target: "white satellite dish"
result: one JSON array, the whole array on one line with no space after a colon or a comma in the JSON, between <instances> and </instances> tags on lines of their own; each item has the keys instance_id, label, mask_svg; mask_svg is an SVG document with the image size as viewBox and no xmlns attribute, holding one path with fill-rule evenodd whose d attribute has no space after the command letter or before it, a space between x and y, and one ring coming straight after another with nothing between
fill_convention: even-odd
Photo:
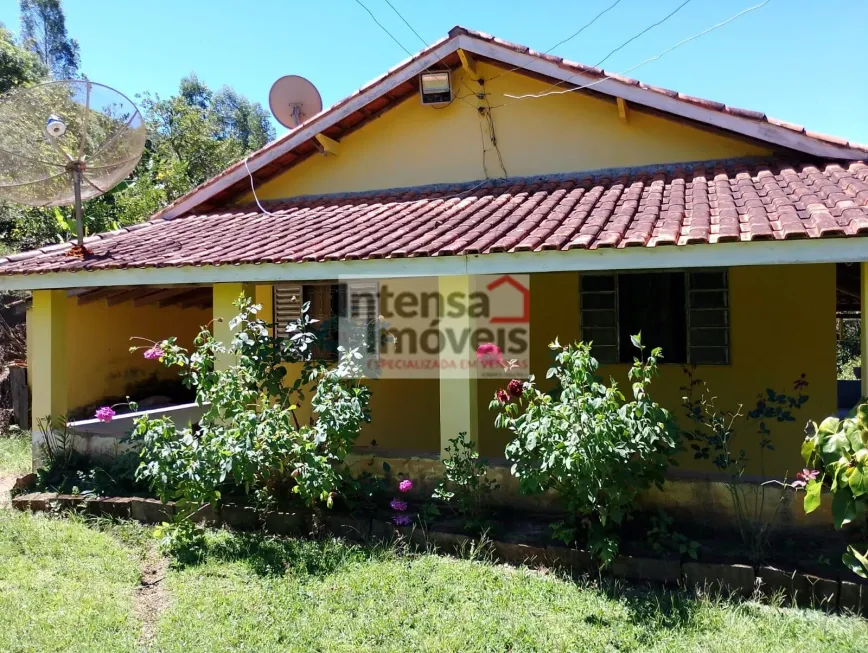
<instances>
[{"instance_id":1,"label":"white satellite dish","mask_svg":"<svg viewBox=\"0 0 868 653\"><path fill-rule=\"evenodd\" d=\"M35 206L74 205L77 225L78 248L73 251L84 256L82 202L106 193L128 176L136 166L141 156L147 135L145 123L135 104L119 92L109 87L86 80L67 80L47 83L17 91L0 98L0 196L13 202Z\"/></svg>"},{"instance_id":2,"label":"white satellite dish","mask_svg":"<svg viewBox=\"0 0 868 653\"><path fill-rule=\"evenodd\" d=\"M308 79L295 75L288 75L278 79L272 86L269 95L269 104L273 115L278 122L289 129L293 129L309 118L319 113L322 109L322 102L320 94L316 88Z\"/></svg>"}]
</instances>

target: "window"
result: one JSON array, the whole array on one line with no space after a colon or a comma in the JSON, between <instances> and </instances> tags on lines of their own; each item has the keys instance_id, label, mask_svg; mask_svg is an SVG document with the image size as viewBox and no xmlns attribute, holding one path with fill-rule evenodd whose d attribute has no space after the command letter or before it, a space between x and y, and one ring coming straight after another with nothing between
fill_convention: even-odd
<instances>
[{"instance_id":1,"label":"window","mask_svg":"<svg viewBox=\"0 0 868 653\"><path fill-rule=\"evenodd\" d=\"M317 336L314 351L314 359L330 361L337 360L338 346L359 347L363 354L378 354L377 321L379 310L379 287L376 281L352 281L347 283L317 282L307 284L293 283L276 284L273 289L275 333L279 338L286 335L286 327L289 322L299 319L303 303L310 303L309 316L317 322L310 327Z\"/></svg>"},{"instance_id":2,"label":"window","mask_svg":"<svg viewBox=\"0 0 868 653\"><path fill-rule=\"evenodd\" d=\"M585 341L592 341L594 354L603 363L632 362L635 353L629 337L641 331L643 343L650 347L663 347L664 362L703 364L729 364L729 325L727 273L723 271L691 271L687 272L670 272L606 274L585 274L580 277L581 338Z\"/></svg>"}]
</instances>

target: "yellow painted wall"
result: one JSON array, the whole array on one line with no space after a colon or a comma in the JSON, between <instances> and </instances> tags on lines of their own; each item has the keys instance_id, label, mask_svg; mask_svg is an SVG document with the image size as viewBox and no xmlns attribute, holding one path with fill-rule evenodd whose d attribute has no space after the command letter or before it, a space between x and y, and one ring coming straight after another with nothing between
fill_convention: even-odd
<instances>
[{"instance_id":1,"label":"yellow painted wall","mask_svg":"<svg viewBox=\"0 0 868 653\"><path fill-rule=\"evenodd\" d=\"M615 102L574 94L557 95L539 99L511 100L502 95L545 91L547 85L515 72L497 77L487 85L497 140L508 176L520 176L672 162L700 160L770 153L770 148L728 135L631 109L627 124L620 120ZM474 180L504 176L494 150L487 141L484 168L480 128L487 134L487 126L477 111L478 100L467 88L479 89L461 70L453 72L453 88L460 97L447 107L438 109L421 105L416 95L342 140L339 156L314 156L257 189L260 199L273 199L308 194L344 192ZM502 70L483 64L478 68L486 80L501 74ZM250 194L241 201L252 200Z\"/></svg>"},{"instance_id":2,"label":"yellow painted wall","mask_svg":"<svg viewBox=\"0 0 868 653\"><path fill-rule=\"evenodd\" d=\"M696 376L708 382L710 389L718 398L718 406L734 409L742 402L748 411L755 405L757 394L770 387L779 392L792 392L792 381L804 372L810 385L806 391L810 398L801 411L796 411L797 422L770 425L776 451L769 453L765 464L765 474L793 476L803 465L799 452L804 436L802 430L807 419L819 420L836 412L835 327L835 264L742 267L729 269L731 335L731 364L726 366L697 366ZM578 275L571 272L531 276L531 369L538 379L543 379L552 359L547 346L557 335L562 343L579 339ZM682 387L686 378L680 364L663 365L661 377L652 382L651 393L655 399L675 414L684 428L689 426L681 408ZM492 395L480 389L480 414L482 421L481 450L487 456L501 456L509 435L493 429L493 415L486 409ZM738 435L735 448L743 447L754 462L748 469L748 473L759 473L759 438L752 429L746 429ZM601 367L603 377L614 376L628 397L627 364ZM679 460L682 470L715 471L710 461L695 461L691 453L683 453Z\"/></svg>"},{"instance_id":3,"label":"yellow painted wall","mask_svg":"<svg viewBox=\"0 0 868 653\"><path fill-rule=\"evenodd\" d=\"M132 301L109 307L104 300L78 306L76 298L69 298L67 309L67 367L69 380L67 398L69 411L114 396L125 396L129 389L155 375L160 379L173 379L177 374L157 361L144 360L141 351L131 354L128 347L145 342L131 342L130 337L137 336L157 341L176 335L180 344L189 348L200 327L211 322L211 309L147 306L135 307Z\"/></svg>"}]
</instances>

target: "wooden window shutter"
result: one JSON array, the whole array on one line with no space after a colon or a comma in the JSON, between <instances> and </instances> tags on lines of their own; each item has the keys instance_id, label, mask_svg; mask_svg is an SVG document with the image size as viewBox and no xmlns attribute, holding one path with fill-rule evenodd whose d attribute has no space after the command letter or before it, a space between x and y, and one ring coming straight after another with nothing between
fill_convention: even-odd
<instances>
[{"instance_id":1,"label":"wooden window shutter","mask_svg":"<svg viewBox=\"0 0 868 653\"><path fill-rule=\"evenodd\" d=\"M303 301L303 289L301 283L283 283L273 285L273 311L276 337L285 337L287 323L297 320L301 317Z\"/></svg>"}]
</instances>

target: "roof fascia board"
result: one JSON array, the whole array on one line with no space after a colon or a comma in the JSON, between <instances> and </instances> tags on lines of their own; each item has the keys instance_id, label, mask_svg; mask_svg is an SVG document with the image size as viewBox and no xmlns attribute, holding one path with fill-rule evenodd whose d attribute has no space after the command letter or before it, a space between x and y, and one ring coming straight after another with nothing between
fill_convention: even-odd
<instances>
[{"instance_id":1,"label":"roof fascia board","mask_svg":"<svg viewBox=\"0 0 868 653\"><path fill-rule=\"evenodd\" d=\"M823 158L859 160L864 159L864 152L819 141L806 135L765 122L756 121L710 109L610 78L602 81L597 77L568 70L535 54L520 53L510 48L462 33L459 37L458 47L474 54L503 62L522 69L578 86L594 83L593 89L598 92L685 118L703 123L770 143ZM512 101L535 101L534 99Z\"/></svg>"},{"instance_id":2,"label":"roof fascia board","mask_svg":"<svg viewBox=\"0 0 868 653\"><path fill-rule=\"evenodd\" d=\"M258 154L254 154L246 161L252 174L305 142L314 138L320 133L434 65L457 49L458 37L452 37L435 47L428 53L387 75L357 95L335 109L329 109L315 117L295 133L291 133L282 141ZM247 169L242 165L237 165L235 169L213 182L193 191L175 205L169 207L155 216L167 219L172 219L192 210L215 195L248 177Z\"/></svg>"},{"instance_id":3,"label":"roof fascia board","mask_svg":"<svg viewBox=\"0 0 868 653\"><path fill-rule=\"evenodd\" d=\"M865 238L851 237L819 240L771 241L609 249L503 253L479 255L300 263L140 268L0 276L0 290L32 290L89 287L249 282L309 281L342 278L399 278L406 277L528 273L724 267L778 264L796 264L868 261L868 249Z\"/></svg>"}]
</instances>

